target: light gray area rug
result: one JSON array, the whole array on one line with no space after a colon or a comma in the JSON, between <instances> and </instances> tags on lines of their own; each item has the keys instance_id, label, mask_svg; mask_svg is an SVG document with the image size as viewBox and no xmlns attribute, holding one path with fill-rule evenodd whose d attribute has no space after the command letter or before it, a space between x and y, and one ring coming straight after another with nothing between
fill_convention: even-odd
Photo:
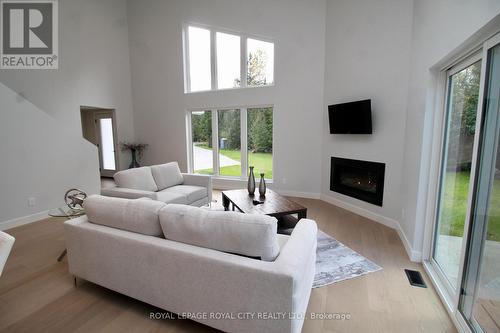
<instances>
[{"instance_id":1,"label":"light gray area rug","mask_svg":"<svg viewBox=\"0 0 500 333\"><path fill-rule=\"evenodd\" d=\"M353 278L383 269L381 267L351 249L330 236L319 230L318 229L317 246L316 273L313 284L313 288L317 288L348 279Z\"/></svg>"}]
</instances>

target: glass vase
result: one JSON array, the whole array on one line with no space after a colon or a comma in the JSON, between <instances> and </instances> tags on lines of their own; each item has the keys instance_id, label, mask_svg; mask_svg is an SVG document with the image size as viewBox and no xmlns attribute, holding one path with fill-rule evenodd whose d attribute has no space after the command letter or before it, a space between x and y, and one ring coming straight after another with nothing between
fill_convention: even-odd
<instances>
[{"instance_id":1,"label":"glass vase","mask_svg":"<svg viewBox=\"0 0 500 333\"><path fill-rule=\"evenodd\" d=\"M264 197L266 193L266 185L264 177L264 173L261 173L260 176L261 176L260 181L259 188L259 192L260 196Z\"/></svg>"},{"instance_id":2,"label":"glass vase","mask_svg":"<svg viewBox=\"0 0 500 333\"><path fill-rule=\"evenodd\" d=\"M249 195L253 196L255 191L255 179L253 170L254 168L255 167L251 166L248 168L250 169L249 174L248 183L247 187Z\"/></svg>"}]
</instances>

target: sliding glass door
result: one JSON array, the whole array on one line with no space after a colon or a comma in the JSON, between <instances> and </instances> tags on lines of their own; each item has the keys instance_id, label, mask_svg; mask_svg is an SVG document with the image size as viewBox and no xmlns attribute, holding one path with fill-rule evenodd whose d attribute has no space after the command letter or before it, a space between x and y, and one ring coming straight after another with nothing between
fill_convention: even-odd
<instances>
[{"instance_id":1,"label":"sliding glass door","mask_svg":"<svg viewBox=\"0 0 500 333\"><path fill-rule=\"evenodd\" d=\"M447 70L446 77L445 112L443 120L444 133L441 146L441 157L435 211L435 219L430 256L425 262L425 266L448 307L454 314L463 331L481 333L500 332L500 107L500 33L484 42L477 52Z\"/></svg>"},{"instance_id":2,"label":"sliding glass door","mask_svg":"<svg viewBox=\"0 0 500 333\"><path fill-rule=\"evenodd\" d=\"M448 83L446 125L443 149L440 186L433 258L438 265L448 284L455 291L458 287L458 279L460 264L460 257L463 244L463 239L471 180L473 152L477 114L481 67L481 62L479 54L461 63L448 71L447 78Z\"/></svg>"},{"instance_id":3,"label":"sliding glass door","mask_svg":"<svg viewBox=\"0 0 500 333\"><path fill-rule=\"evenodd\" d=\"M500 45L496 45L487 51L488 65L485 88L484 109L481 139L478 151L478 169L470 231L470 239L467 250L465 272L459 308L464 317L476 332L500 332L500 326L500 117L499 113L500 83Z\"/></svg>"}]
</instances>

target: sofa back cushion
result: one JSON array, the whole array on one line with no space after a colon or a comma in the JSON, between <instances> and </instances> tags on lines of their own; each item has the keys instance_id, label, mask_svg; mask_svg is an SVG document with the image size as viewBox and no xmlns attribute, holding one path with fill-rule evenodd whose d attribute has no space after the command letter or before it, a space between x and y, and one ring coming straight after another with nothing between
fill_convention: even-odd
<instances>
[{"instance_id":1,"label":"sofa back cushion","mask_svg":"<svg viewBox=\"0 0 500 333\"><path fill-rule=\"evenodd\" d=\"M139 168L134 168L117 172L114 176L114 179L117 186L120 187L139 190L150 191L157 192L158 188L153 177L150 167L141 167Z\"/></svg>"},{"instance_id":2,"label":"sofa back cushion","mask_svg":"<svg viewBox=\"0 0 500 333\"><path fill-rule=\"evenodd\" d=\"M171 162L164 164L151 166L152 174L157 186L160 191L167 188L177 185L183 184L183 177L180 170L177 162Z\"/></svg>"},{"instance_id":3,"label":"sofa back cushion","mask_svg":"<svg viewBox=\"0 0 500 333\"><path fill-rule=\"evenodd\" d=\"M230 253L238 254L251 257L257 257L265 261L272 261L279 255L279 246L277 236L277 222L275 218L263 215L246 214L235 212L209 211L201 208L183 205L168 204L160 212L160 222L165 238L171 240Z\"/></svg>"},{"instance_id":4,"label":"sofa back cushion","mask_svg":"<svg viewBox=\"0 0 500 333\"><path fill-rule=\"evenodd\" d=\"M149 199L150 198L128 199L102 196L100 195L91 195L84 202L84 208L89 222L152 236L162 236L162 231L159 220L159 212L166 204L162 202Z\"/></svg>"}]
</instances>

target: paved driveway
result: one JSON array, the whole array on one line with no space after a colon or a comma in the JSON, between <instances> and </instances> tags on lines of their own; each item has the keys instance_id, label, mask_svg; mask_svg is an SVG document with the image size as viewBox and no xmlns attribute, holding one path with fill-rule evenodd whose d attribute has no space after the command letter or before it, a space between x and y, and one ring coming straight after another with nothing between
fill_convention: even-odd
<instances>
[{"instance_id":1,"label":"paved driveway","mask_svg":"<svg viewBox=\"0 0 500 333\"><path fill-rule=\"evenodd\" d=\"M196 146L193 147L194 163L194 170L212 169L213 165L213 155L212 150L207 149ZM240 165L240 162L227 157L223 155L219 155L219 162L221 167L231 166L236 165Z\"/></svg>"}]
</instances>

